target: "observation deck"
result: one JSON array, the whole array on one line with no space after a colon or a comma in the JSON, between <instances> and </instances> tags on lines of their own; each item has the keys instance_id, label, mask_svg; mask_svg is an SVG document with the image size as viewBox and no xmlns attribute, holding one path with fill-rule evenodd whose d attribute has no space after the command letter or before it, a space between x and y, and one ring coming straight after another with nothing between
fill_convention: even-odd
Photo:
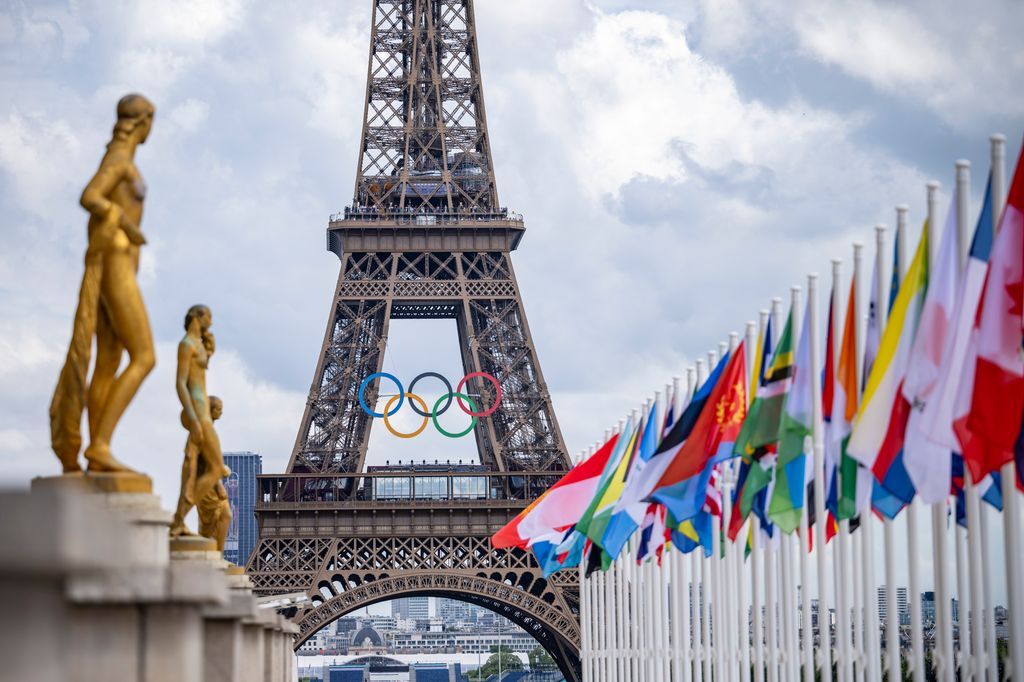
<instances>
[{"instance_id":1,"label":"observation deck","mask_svg":"<svg viewBox=\"0 0 1024 682\"><path fill-rule=\"evenodd\" d=\"M346 207L343 211L330 216L327 231L327 249L340 257L346 252L373 251L511 251L516 249L525 231L523 216L504 208L494 211L463 210L451 211L422 207L382 211L374 207L358 207Z\"/></svg>"}]
</instances>

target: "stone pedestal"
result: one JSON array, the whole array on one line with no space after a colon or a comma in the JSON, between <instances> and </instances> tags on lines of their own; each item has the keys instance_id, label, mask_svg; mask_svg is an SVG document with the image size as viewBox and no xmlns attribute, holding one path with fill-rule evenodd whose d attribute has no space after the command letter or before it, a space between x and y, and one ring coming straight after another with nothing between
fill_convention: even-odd
<instances>
[{"instance_id":1,"label":"stone pedestal","mask_svg":"<svg viewBox=\"0 0 1024 682\"><path fill-rule=\"evenodd\" d=\"M248 578L203 538L169 541L167 535L171 516L151 493L149 479L136 475L85 475L35 479L31 492L0 492L0 601L0 678L80 681L115 680L130 682L211 682L292 681L295 675L290 636L296 629L271 610L259 609Z\"/></svg>"}]
</instances>

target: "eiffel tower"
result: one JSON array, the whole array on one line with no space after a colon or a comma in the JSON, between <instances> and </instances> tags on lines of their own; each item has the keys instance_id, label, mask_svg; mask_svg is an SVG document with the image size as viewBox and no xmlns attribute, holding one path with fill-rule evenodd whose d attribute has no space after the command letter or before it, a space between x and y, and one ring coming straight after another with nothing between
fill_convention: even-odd
<instances>
[{"instance_id":1,"label":"eiffel tower","mask_svg":"<svg viewBox=\"0 0 1024 682\"><path fill-rule=\"evenodd\" d=\"M499 204L485 111L472 0L374 0L364 118L352 206L329 219L326 246L341 259L341 267L314 379L286 474L259 477L256 505L260 538L246 566L258 594L306 593L310 607L296 612L296 648L336 618L377 602L417 595L457 598L489 609L518 624L539 641L570 682L581 680L578 579L570 570L545 579L530 553L492 549L489 538L562 475L571 466L533 344L510 256L524 234L523 220ZM366 466L366 455L372 420L360 406L360 387L366 377L382 370L390 319L455 319L465 373L485 372L496 378L501 390L500 407L473 429L480 465ZM480 377L470 379L465 390L490 407L497 399L495 386ZM366 403L373 406L381 387L377 379L365 388Z\"/></svg>"}]
</instances>

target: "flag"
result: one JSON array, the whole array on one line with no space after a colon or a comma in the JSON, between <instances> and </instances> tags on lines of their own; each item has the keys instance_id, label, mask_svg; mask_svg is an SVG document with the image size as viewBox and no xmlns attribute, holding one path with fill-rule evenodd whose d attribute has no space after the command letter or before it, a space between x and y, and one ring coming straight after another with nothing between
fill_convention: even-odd
<instances>
[{"instance_id":1,"label":"flag","mask_svg":"<svg viewBox=\"0 0 1024 682\"><path fill-rule=\"evenodd\" d=\"M959 285L959 261L957 245L957 197L954 196L942 235L937 263L929 265L929 280L902 390L902 394L910 409L903 442L903 462L910 480L924 503L933 504L944 500L949 496L951 472L951 448L934 443L927 430L924 412L936 393L941 376L943 355L951 336L951 328Z\"/></svg>"},{"instance_id":2,"label":"flag","mask_svg":"<svg viewBox=\"0 0 1024 682\"><path fill-rule=\"evenodd\" d=\"M625 497L625 484L623 492L616 503L603 534L601 544L606 552L614 559L618 557L622 549L643 521L649 503ZM656 423L658 405L656 401L649 408L637 454L630 465L625 481L640 476L644 468L655 452L662 433L663 425Z\"/></svg>"},{"instance_id":3,"label":"flag","mask_svg":"<svg viewBox=\"0 0 1024 682\"><path fill-rule=\"evenodd\" d=\"M642 438L643 424L639 422L632 433L629 441L618 464L604 486L601 487L575 527L590 539L607 557L605 562L609 564L615 557L608 553L603 543L603 537L624 487L625 476L637 452L639 443Z\"/></svg>"},{"instance_id":4,"label":"flag","mask_svg":"<svg viewBox=\"0 0 1024 682\"><path fill-rule=\"evenodd\" d=\"M726 355L722 362L727 362L724 372L709 397L688 438L680 446L649 496L651 500L662 503L677 520L684 521L696 515L704 504L711 468L730 454L746 412L746 372L742 342L735 351Z\"/></svg>"},{"instance_id":5,"label":"flag","mask_svg":"<svg viewBox=\"0 0 1024 682\"><path fill-rule=\"evenodd\" d=\"M970 342L974 326L974 322L986 275L993 242L993 229L991 183L990 175L982 210L975 231L970 250L957 293L956 302L939 369L939 376L936 387L924 409L922 429L933 443L950 451L959 452L961 445L953 430L954 414L966 414L968 403L965 395L963 411L957 412L958 393L961 381L968 370L968 363L973 370L974 354ZM966 361L970 354L971 362Z\"/></svg>"},{"instance_id":6,"label":"flag","mask_svg":"<svg viewBox=\"0 0 1024 682\"><path fill-rule=\"evenodd\" d=\"M748 453L753 461L746 476L741 499L741 513L744 517L749 514L759 493L767 488L773 479L776 459L775 451L779 436L784 404L791 382L793 368L792 325L794 311L790 311L787 321L773 354L771 362L765 372L764 384L759 387L739 435L734 450L738 454Z\"/></svg>"},{"instance_id":7,"label":"flag","mask_svg":"<svg viewBox=\"0 0 1024 682\"><path fill-rule=\"evenodd\" d=\"M862 507L870 485L870 474L865 474L847 450L854 419L857 413L858 399L855 327L856 292L852 282L851 284L838 359L834 372L831 366L831 346L826 363L826 376L830 381L823 392L830 400L826 412L829 417L826 423L826 459L834 463L834 481L829 501L834 500L834 516L842 521L854 517Z\"/></svg>"},{"instance_id":8,"label":"flag","mask_svg":"<svg viewBox=\"0 0 1024 682\"><path fill-rule=\"evenodd\" d=\"M1021 350L1024 339L1024 223L1024 153L1019 159L995 240L975 323L973 337L976 351L969 407L965 417L957 421L954 427L961 443L965 466L975 482L1014 459L1024 407L1024 357ZM965 385L969 378L965 372Z\"/></svg>"},{"instance_id":9,"label":"flag","mask_svg":"<svg viewBox=\"0 0 1024 682\"><path fill-rule=\"evenodd\" d=\"M752 452L757 448L775 444L778 440L786 394L790 386L793 366L792 327L792 311L791 311L772 357L771 363L765 373L765 384L760 386L736 440L734 451L737 455Z\"/></svg>"},{"instance_id":10,"label":"flag","mask_svg":"<svg viewBox=\"0 0 1024 682\"><path fill-rule=\"evenodd\" d=\"M639 504L645 509L649 503L647 499L661 477L673 462L697 423L712 393L724 372L728 356L724 356L718 363L710 375L692 397L678 419L674 421L655 451L641 470L627 479L621 496L617 505L623 507Z\"/></svg>"},{"instance_id":11,"label":"flag","mask_svg":"<svg viewBox=\"0 0 1024 682\"><path fill-rule=\"evenodd\" d=\"M924 228L914 259L902 283L881 341L878 355L871 373L848 445L849 454L873 473L876 480L890 493L905 501L911 500L914 493L913 487L902 463L902 445L910 407L902 391L921 307L927 287L928 267L927 258L928 230Z\"/></svg>"},{"instance_id":12,"label":"flag","mask_svg":"<svg viewBox=\"0 0 1024 682\"><path fill-rule=\"evenodd\" d=\"M879 307L880 303L879 299L880 295L878 284L879 277L878 268L878 259L874 260L871 279L871 289L868 310L868 317L865 332L865 341L862 380L862 385L866 385L872 367L880 344L882 331L880 322Z\"/></svg>"},{"instance_id":13,"label":"flag","mask_svg":"<svg viewBox=\"0 0 1024 682\"><path fill-rule=\"evenodd\" d=\"M743 512L742 503L745 486L755 457L759 453L743 451L737 478L737 483L734 489L728 534L729 539L735 542L738 535L749 514L749 507L747 513ZM749 395L751 404L757 392L765 382L764 372L770 358L772 350L772 319L769 315L765 328L759 331L754 356L754 360L749 385L753 388Z\"/></svg>"},{"instance_id":14,"label":"flag","mask_svg":"<svg viewBox=\"0 0 1024 682\"><path fill-rule=\"evenodd\" d=\"M810 356L810 308L808 303L792 373L792 384L785 398L785 404L779 426L779 441L775 471L775 486L769 503L768 516L784 533L792 533L799 525L804 502L804 493L808 482L807 473L810 469L805 452L805 441L812 431L813 382L817 379L811 375Z\"/></svg>"},{"instance_id":15,"label":"flag","mask_svg":"<svg viewBox=\"0 0 1024 682\"><path fill-rule=\"evenodd\" d=\"M528 547L533 539L550 535L555 532L562 531L576 523L594 496L602 474L615 450L619 436L615 434L592 455L577 465L504 527L492 536L491 541L494 548Z\"/></svg>"}]
</instances>

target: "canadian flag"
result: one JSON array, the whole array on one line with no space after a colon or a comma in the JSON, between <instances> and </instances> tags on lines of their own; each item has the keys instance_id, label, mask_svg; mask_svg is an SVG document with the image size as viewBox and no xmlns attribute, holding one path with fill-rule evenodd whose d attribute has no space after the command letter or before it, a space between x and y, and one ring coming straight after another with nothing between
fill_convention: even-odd
<instances>
[{"instance_id":1,"label":"canadian flag","mask_svg":"<svg viewBox=\"0 0 1024 682\"><path fill-rule=\"evenodd\" d=\"M1024 165L1018 157L1018 163L994 244L984 287L975 322L972 343L977 358L973 366L973 385L966 383L972 379L966 372L960 395L970 395L969 410L953 423L960 442L966 466L973 480L977 481L1012 460L1024 410L1024 311L1021 298L1024 293Z\"/></svg>"}]
</instances>

